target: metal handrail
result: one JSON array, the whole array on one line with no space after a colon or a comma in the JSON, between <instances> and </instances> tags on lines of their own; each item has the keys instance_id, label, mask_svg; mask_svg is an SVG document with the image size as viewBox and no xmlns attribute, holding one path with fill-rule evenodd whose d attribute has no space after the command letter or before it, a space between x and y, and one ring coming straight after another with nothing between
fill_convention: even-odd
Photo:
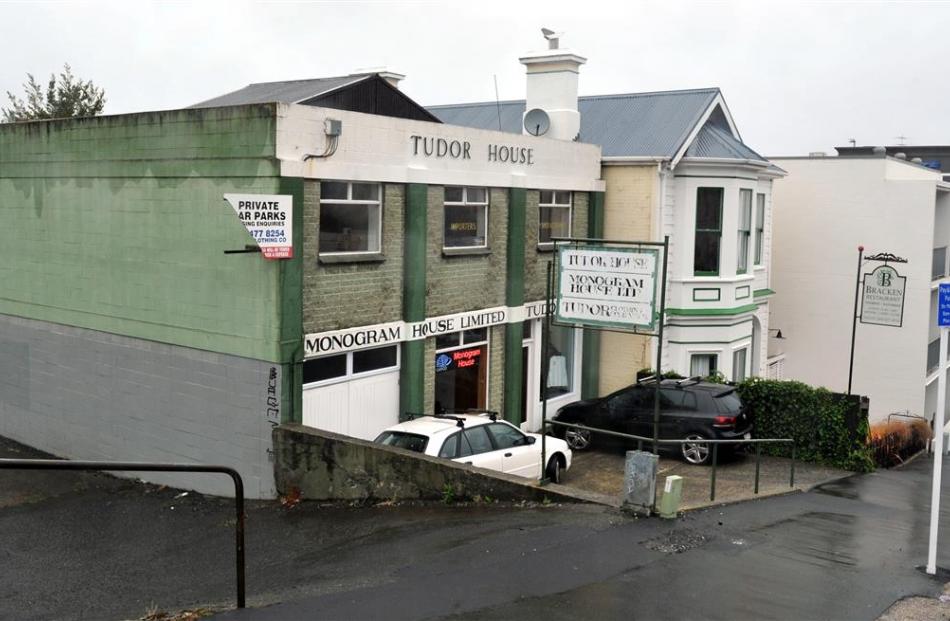
<instances>
[{"instance_id":1,"label":"metal handrail","mask_svg":"<svg viewBox=\"0 0 950 621\"><path fill-rule=\"evenodd\" d=\"M191 472L228 474L234 483L236 520L235 533L237 608L245 608L245 532L244 487L241 475L234 469L226 466L170 463L73 461L69 460L19 459L0 458L0 469L45 470L112 471L149 472Z\"/></svg>"},{"instance_id":2,"label":"metal handrail","mask_svg":"<svg viewBox=\"0 0 950 621\"><path fill-rule=\"evenodd\" d=\"M760 466L760 445L768 443L788 443L792 445L789 488L794 488L797 441L793 439L751 438L749 439L704 439L700 441L681 439L656 439L657 444L712 444L712 454L710 492L710 502L715 500L718 445L723 444L755 444L755 461L754 494L759 494ZM547 420L546 424L590 431L594 433L637 441L638 449L642 451L644 442L654 442L654 438L650 438L595 428L576 424L553 420Z\"/></svg>"}]
</instances>

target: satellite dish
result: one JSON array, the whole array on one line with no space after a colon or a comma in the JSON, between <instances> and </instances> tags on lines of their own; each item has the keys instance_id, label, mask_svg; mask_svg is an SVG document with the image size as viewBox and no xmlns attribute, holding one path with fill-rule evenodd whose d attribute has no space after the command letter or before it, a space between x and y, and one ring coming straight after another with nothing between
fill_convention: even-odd
<instances>
[{"instance_id":1,"label":"satellite dish","mask_svg":"<svg viewBox=\"0 0 950 621\"><path fill-rule=\"evenodd\" d=\"M536 136L544 135L550 129L550 120L548 114L543 110L538 107L527 112L524 118L524 129L530 134Z\"/></svg>"}]
</instances>

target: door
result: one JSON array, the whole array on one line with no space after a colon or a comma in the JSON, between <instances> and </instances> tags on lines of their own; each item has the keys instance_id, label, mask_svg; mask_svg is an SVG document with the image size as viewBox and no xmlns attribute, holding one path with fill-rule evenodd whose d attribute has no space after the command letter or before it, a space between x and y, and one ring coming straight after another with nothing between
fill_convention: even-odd
<instances>
[{"instance_id":1,"label":"door","mask_svg":"<svg viewBox=\"0 0 950 621\"><path fill-rule=\"evenodd\" d=\"M497 422L487 426L492 437L497 451L501 452L503 472L518 476L540 478L540 452L534 444L529 444L527 436L508 424Z\"/></svg>"},{"instance_id":2,"label":"door","mask_svg":"<svg viewBox=\"0 0 950 621\"><path fill-rule=\"evenodd\" d=\"M309 426L372 441L382 430L399 422L399 370L392 372L305 389L303 393L303 424Z\"/></svg>"},{"instance_id":3,"label":"door","mask_svg":"<svg viewBox=\"0 0 950 621\"><path fill-rule=\"evenodd\" d=\"M647 425L652 419L647 420L647 400L652 404L652 400L645 397L647 392L637 385L617 393L607 399L605 406L597 418L602 419L602 423L595 426L620 432L645 437L652 437L652 426L648 430Z\"/></svg>"},{"instance_id":4,"label":"door","mask_svg":"<svg viewBox=\"0 0 950 621\"><path fill-rule=\"evenodd\" d=\"M476 427L467 428L463 430L463 437L472 453L469 457L458 457L457 461L497 471L503 471L503 452L495 449L484 424ZM466 446L464 441L462 446Z\"/></svg>"}]
</instances>

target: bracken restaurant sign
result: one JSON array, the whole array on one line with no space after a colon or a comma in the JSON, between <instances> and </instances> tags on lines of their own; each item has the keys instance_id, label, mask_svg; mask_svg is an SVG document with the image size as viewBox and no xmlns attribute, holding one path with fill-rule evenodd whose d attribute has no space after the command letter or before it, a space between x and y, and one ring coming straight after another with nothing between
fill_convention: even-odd
<instances>
[{"instance_id":1,"label":"bracken restaurant sign","mask_svg":"<svg viewBox=\"0 0 950 621\"><path fill-rule=\"evenodd\" d=\"M865 276L860 319L861 323L897 327L902 327L902 322L906 282L906 277L900 276L896 269L888 265L881 265Z\"/></svg>"}]
</instances>

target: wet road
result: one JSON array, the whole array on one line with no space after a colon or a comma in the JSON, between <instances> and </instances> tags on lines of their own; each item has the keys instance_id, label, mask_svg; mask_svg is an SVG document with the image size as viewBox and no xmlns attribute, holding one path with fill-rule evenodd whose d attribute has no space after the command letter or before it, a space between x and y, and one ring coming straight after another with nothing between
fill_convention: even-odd
<instances>
[{"instance_id":1,"label":"wet road","mask_svg":"<svg viewBox=\"0 0 950 621\"><path fill-rule=\"evenodd\" d=\"M226 613L218 619L402 619L447 618L472 620L495 619L875 619L896 600L912 594L935 595L943 584L914 569L925 562L929 511L930 461L921 458L903 470L879 472L830 484L816 491L696 512L673 523L656 520L607 519L592 513L589 520L525 522L515 529L500 527L478 531L460 525L455 541L446 541L444 530L434 535L443 543L436 549L404 559L380 553L395 542L379 542L370 550L356 541L347 554L366 558L365 575L373 584L338 583L335 588L269 607ZM404 534L403 547L425 542L427 533L423 530ZM945 530L940 565L950 566L950 530ZM946 484L944 507L950 507L950 483ZM950 525L948 511L943 510L943 524Z\"/></svg>"}]
</instances>

